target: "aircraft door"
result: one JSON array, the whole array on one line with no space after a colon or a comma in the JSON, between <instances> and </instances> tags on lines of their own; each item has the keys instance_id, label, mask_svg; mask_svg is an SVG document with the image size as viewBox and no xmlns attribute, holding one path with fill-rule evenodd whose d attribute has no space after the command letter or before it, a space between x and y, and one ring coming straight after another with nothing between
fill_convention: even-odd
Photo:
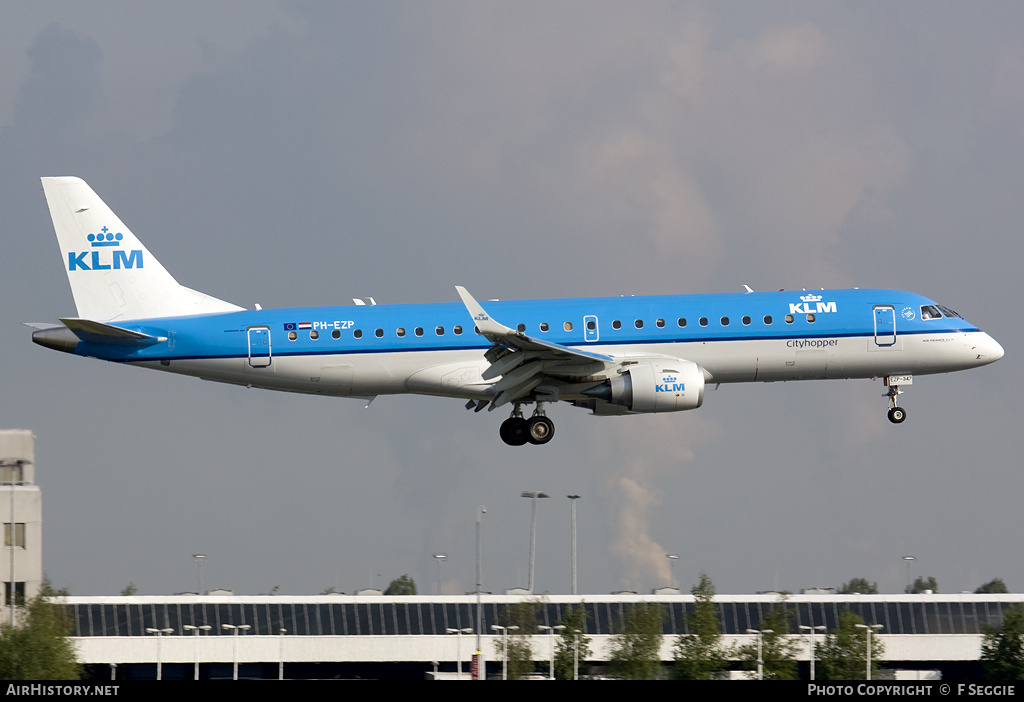
<instances>
[{"instance_id":1,"label":"aircraft door","mask_svg":"<svg viewBox=\"0 0 1024 702\"><path fill-rule=\"evenodd\" d=\"M597 316L593 315L588 315L584 317L584 340L587 342L595 342L599 340L599 329Z\"/></svg>"},{"instance_id":2,"label":"aircraft door","mask_svg":"<svg viewBox=\"0 0 1024 702\"><path fill-rule=\"evenodd\" d=\"M874 317L875 345L879 347L889 347L894 346L896 342L895 321L895 308L890 305L880 305L874 307Z\"/></svg>"},{"instance_id":3,"label":"aircraft door","mask_svg":"<svg viewBox=\"0 0 1024 702\"><path fill-rule=\"evenodd\" d=\"M248 361L250 366L255 368L271 366L271 352L270 329L264 325L260 327L250 327L248 330Z\"/></svg>"}]
</instances>

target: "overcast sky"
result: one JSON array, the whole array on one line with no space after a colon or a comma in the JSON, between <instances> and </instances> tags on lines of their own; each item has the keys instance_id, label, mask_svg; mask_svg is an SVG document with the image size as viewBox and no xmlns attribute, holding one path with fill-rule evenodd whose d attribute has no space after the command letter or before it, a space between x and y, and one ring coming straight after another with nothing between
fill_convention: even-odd
<instances>
[{"instance_id":1,"label":"overcast sky","mask_svg":"<svg viewBox=\"0 0 1024 702\"><path fill-rule=\"evenodd\" d=\"M670 583L668 553L680 554L674 577L686 591L705 570L722 593L832 586L860 576L893 593L906 585L905 553L917 556L911 575L934 575L942 592L971 590L996 576L1024 591L1021 543L1024 442L1020 314L1024 165L1024 4L1017 2L262 2L0 2L0 204L2 208L2 427L33 429L44 508L44 570L74 594L114 594L133 581L144 595L196 589L195 552L207 553L204 582L242 594L352 592L409 573L425 594L436 589L435 552L448 553L441 589L454 594L474 588L474 523L477 504L485 505L485 590L527 584L530 505L519 492L540 489L536 591L570 592L568 493L578 493L580 591L648 590ZM958 374L917 378L902 399L909 420L891 425L880 380L735 385L708 392L701 410L666 416L599 418L567 405L549 408L558 434L546 447L507 448L497 436L504 412L472 414L457 400L399 396L364 402L250 390L63 355L32 344L24 322L53 322L75 310L38 177L83 176L182 284L249 308L341 304L369 295L380 303L454 301L459 283L481 299L716 292L852 286L910 289L954 308L1003 344L1007 356L995 365Z\"/></svg>"}]
</instances>

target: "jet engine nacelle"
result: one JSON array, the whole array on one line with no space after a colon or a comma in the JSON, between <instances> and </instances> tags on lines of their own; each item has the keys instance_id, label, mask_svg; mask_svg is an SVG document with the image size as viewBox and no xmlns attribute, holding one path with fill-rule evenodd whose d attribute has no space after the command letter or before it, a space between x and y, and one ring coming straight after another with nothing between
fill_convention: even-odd
<instances>
[{"instance_id":1,"label":"jet engine nacelle","mask_svg":"<svg viewBox=\"0 0 1024 702\"><path fill-rule=\"evenodd\" d=\"M623 372L584 394L626 407L632 413L655 413L680 411L698 408L702 405L705 385L704 371L697 363L680 360L676 361L666 360L628 366Z\"/></svg>"}]
</instances>

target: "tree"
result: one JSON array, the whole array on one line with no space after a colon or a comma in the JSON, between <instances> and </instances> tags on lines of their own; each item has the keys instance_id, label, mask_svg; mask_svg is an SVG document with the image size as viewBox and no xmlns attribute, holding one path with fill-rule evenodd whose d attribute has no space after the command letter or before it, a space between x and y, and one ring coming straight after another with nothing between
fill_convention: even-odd
<instances>
[{"instance_id":1,"label":"tree","mask_svg":"<svg viewBox=\"0 0 1024 702\"><path fill-rule=\"evenodd\" d=\"M589 646L591 639L585 635L588 613L582 605L576 607L570 606L566 609L559 623L565 627L560 633L556 647L555 660L555 677L559 680L573 680L577 659L579 664L579 672L581 676L588 672L589 667L585 662L590 655L590 650Z\"/></svg>"},{"instance_id":2,"label":"tree","mask_svg":"<svg viewBox=\"0 0 1024 702\"><path fill-rule=\"evenodd\" d=\"M706 574L702 573L698 584L690 589L695 598L694 614L689 623L690 634L680 634L675 642L674 655L673 678L683 680L706 680L715 678L729 667L729 653L722 645L722 634L717 607L713 601L715 590L711 580Z\"/></svg>"},{"instance_id":3,"label":"tree","mask_svg":"<svg viewBox=\"0 0 1024 702\"><path fill-rule=\"evenodd\" d=\"M536 629L540 603L531 599L509 605L502 617L502 625L509 628L517 627L499 638L497 645L499 660L505 660L507 647L507 679L512 680L523 679L534 672L534 654L531 641Z\"/></svg>"},{"instance_id":4,"label":"tree","mask_svg":"<svg viewBox=\"0 0 1024 702\"><path fill-rule=\"evenodd\" d=\"M20 612L21 621L13 626L8 622L0 623L0 679L11 680L71 680L81 678L82 668L78 661L74 645L69 636L73 626L69 615L61 604L54 601L59 597L46 580L39 594L28 602Z\"/></svg>"},{"instance_id":5,"label":"tree","mask_svg":"<svg viewBox=\"0 0 1024 702\"><path fill-rule=\"evenodd\" d=\"M985 631L980 659L985 669L986 678L993 680L1024 680L1024 606L1013 605L1004 611L1001 625L997 627L985 626Z\"/></svg>"},{"instance_id":6,"label":"tree","mask_svg":"<svg viewBox=\"0 0 1024 702\"><path fill-rule=\"evenodd\" d=\"M1007 587L1002 579L997 577L987 583L984 584L975 590L975 594L984 594L1007 593L1009 592Z\"/></svg>"},{"instance_id":7,"label":"tree","mask_svg":"<svg viewBox=\"0 0 1024 702\"><path fill-rule=\"evenodd\" d=\"M764 680L799 680L797 662L798 644L787 635L792 632L794 612L785 607L786 595L783 595L778 602L760 622L760 628L766 632L761 635L761 655L763 676ZM742 661L745 670L757 670L758 644L754 642L738 648L735 653L737 658Z\"/></svg>"},{"instance_id":8,"label":"tree","mask_svg":"<svg viewBox=\"0 0 1024 702\"><path fill-rule=\"evenodd\" d=\"M838 628L826 634L824 643L821 648L817 667L818 677L827 680L847 680L860 679L865 675L867 648L867 630L855 625L865 623L861 617L847 610L840 613ZM874 678L878 663L884 655L884 646L879 638L873 634L871 641L872 661L871 677Z\"/></svg>"},{"instance_id":9,"label":"tree","mask_svg":"<svg viewBox=\"0 0 1024 702\"><path fill-rule=\"evenodd\" d=\"M138 589L134 582L130 581L128 585L121 591L120 596L132 596L137 595Z\"/></svg>"},{"instance_id":10,"label":"tree","mask_svg":"<svg viewBox=\"0 0 1024 702\"><path fill-rule=\"evenodd\" d=\"M918 576L912 585L908 586L905 590L906 593L911 594L921 594L927 590L937 594L938 590L936 580L933 575L926 578Z\"/></svg>"},{"instance_id":11,"label":"tree","mask_svg":"<svg viewBox=\"0 0 1024 702\"><path fill-rule=\"evenodd\" d=\"M414 580L406 573L401 576L391 581L384 593L386 595L417 595L417 590Z\"/></svg>"},{"instance_id":12,"label":"tree","mask_svg":"<svg viewBox=\"0 0 1024 702\"><path fill-rule=\"evenodd\" d=\"M662 605L653 603L638 603L626 608L623 613L621 631L612 636L609 663L609 670L612 676L620 679L643 680L660 678L661 662L660 651L663 640L663 621L665 617L665 611Z\"/></svg>"},{"instance_id":13,"label":"tree","mask_svg":"<svg viewBox=\"0 0 1024 702\"><path fill-rule=\"evenodd\" d=\"M870 583L864 578L852 578L848 583L844 583L839 590L839 594L878 594L877 583Z\"/></svg>"}]
</instances>

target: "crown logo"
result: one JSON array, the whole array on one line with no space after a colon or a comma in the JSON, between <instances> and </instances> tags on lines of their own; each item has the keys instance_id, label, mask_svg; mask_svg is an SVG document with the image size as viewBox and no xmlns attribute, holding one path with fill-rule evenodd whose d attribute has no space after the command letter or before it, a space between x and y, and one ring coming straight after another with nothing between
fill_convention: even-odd
<instances>
[{"instance_id":1,"label":"crown logo","mask_svg":"<svg viewBox=\"0 0 1024 702\"><path fill-rule=\"evenodd\" d=\"M666 376L661 380L666 383L672 382L674 383L677 379L675 376Z\"/></svg>"},{"instance_id":2,"label":"crown logo","mask_svg":"<svg viewBox=\"0 0 1024 702\"><path fill-rule=\"evenodd\" d=\"M817 302L822 300L822 296L813 294L810 294L799 297L804 302Z\"/></svg>"},{"instance_id":3,"label":"crown logo","mask_svg":"<svg viewBox=\"0 0 1024 702\"><path fill-rule=\"evenodd\" d=\"M101 230L99 234L89 234L87 238L92 247L111 247L120 246L120 243L123 238L123 234L119 232L115 234L108 229L105 225Z\"/></svg>"}]
</instances>

